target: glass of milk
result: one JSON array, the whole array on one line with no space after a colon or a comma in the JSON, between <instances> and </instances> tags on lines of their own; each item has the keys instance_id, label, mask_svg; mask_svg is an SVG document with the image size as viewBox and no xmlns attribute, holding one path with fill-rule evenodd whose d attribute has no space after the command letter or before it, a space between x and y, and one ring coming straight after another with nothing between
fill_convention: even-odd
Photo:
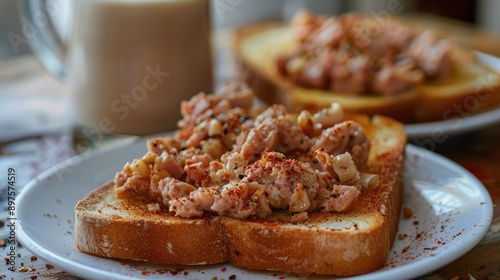
<instances>
[{"instance_id":1,"label":"glass of milk","mask_svg":"<svg viewBox=\"0 0 500 280\"><path fill-rule=\"evenodd\" d=\"M29 28L29 42L34 52L47 70L66 83L70 91L73 116L77 125L105 135L117 134L142 135L174 130L180 117L180 103L201 91L209 93L213 91L212 56L210 30L209 0L78 0L72 1L73 16L71 21L72 27L67 40L63 40L54 29L53 14L57 17L58 5L65 0L25 0L23 17Z\"/></svg>"}]
</instances>

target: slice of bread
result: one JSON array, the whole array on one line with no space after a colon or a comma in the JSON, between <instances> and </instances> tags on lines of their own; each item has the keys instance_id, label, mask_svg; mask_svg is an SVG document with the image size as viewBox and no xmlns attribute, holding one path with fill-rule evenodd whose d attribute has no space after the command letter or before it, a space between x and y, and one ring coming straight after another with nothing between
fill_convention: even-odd
<instances>
[{"instance_id":1,"label":"slice of bread","mask_svg":"<svg viewBox=\"0 0 500 280\"><path fill-rule=\"evenodd\" d=\"M380 96L370 95L352 96L326 90L301 87L279 74L275 63L276 55L288 53L296 47L293 31L290 25L283 23L259 23L239 28L233 34L233 50L241 78L254 90L260 99L269 104L280 103L285 104L289 110L300 110L304 109L315 111L328 106L333 102L338 102L348 111L372 115L378 114L391 117L405 123L440 121L456 115L464 116L464 112L468 114L475 113L497 105L500 100L500 74L481 64L461 49L456 49L453 55L455 61L458 66L450 76L438 82L425 83L405 92L392 96ZM474 99L478 106L466 106L472 97L478 96L478 92L488 92L487 97ZM456 106L465 107L462 113L457 112Z\"/></svg>"},{"instance_id":2,"label":"slice of bread","mask_svg":"<svg viewBox=\"0 0 500 280\"><path fill-rule=\"evenodd\" d=\"M344 276L362 274L382 268L385 264L396 235L402 198L402 175L406 137L403 124L386 117L378 116L372 117L354 115L346 117L360 123L372 143L368 164L368 171L379 175L380 181L376 188L362 191L354 208L350 212L339 213L311 212L307 222L290 223L291 214L286 211L277 211L264 220L254 219L242 220L221 216L204 216L200 218L180 218L144 200L123 200L115 198L112 183L99 187L80 201L75 208L75 242L80 251L104 257L138 260L163 264L206 264L228 262L236 266L256 270L267 270L311 274L323 274Z\"/></svg>"}]
</instances>

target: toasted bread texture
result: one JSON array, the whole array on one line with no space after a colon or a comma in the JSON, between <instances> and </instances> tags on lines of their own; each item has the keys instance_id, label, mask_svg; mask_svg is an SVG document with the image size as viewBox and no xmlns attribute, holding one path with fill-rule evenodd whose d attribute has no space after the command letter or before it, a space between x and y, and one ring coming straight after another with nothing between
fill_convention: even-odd
<instances>
[{"instance_id":1,"label":"toasted bread texture","mask_svg":"<svg viewBox=\"0 0 500 280\"><path fill-rule=\"evenodd\" d=\"M303 87L295 84L289 79L280 74L275 64L276 56L291 52L297 46L292 28L288 23L260 23L242 27L236 30L233 37L233 49L240 76L256 93L265 102L271 104L278 103L285 104L289 110L296 111L305 109L315 111L327 107L334 102L342 104L345 109L352 112L373 115L377 114L391 117L405 123L440 121L459 115L477 113L497 105L500 101L500 74L482 64L462 49L458 49L452 54L457 66L452 70L450 75L436 82L425 82L394 96L380 96L367 94L358 96L327 90Z\"/></svg>"},{"instance_id":2,"label":"toasted bread texture","mask_svg":"<svg viewBox=\"0 0 500 280\"><path fill-rule=\"evenodd\" d=\"M255 270L265 270L312 274L322 274L343 276L367 273L382 268L385 264L396 235L402 198L402 175L406 135L402 124L387 117L378 116L372 117L354 115L346 117L360 123L365 130L372 144L369 156L368 171L379 175L380 181L378 187L362 192L354 208L350 212L340 213L312 212L306 222L290 223L291 215L288 211L275 211L269 218L241 220L224 216L206 215L200 218L178 218L156 204L141 200L123 200L115 198L112 183L101 186L82 199L75 207L75 241L79 251L104 257L138 260L163 264L208 264L228 262L239 267Z\"/></svg>"},{"instance_id":3,"label":"toasted bread texture","mask_svg":"<svg viewBox=\"0 0 500 280\"><path fill-rule=\"evenodd\" d=\"M227 238L221 223L221 217L212 215L199 218L186 219L177 217L155 204L142 199L130 200L124 200L114 197L114 182L109 182L93 191L80 201L75 209L75 242L79 251L105 257L144 261L153 263L194 265L199 264L210 264L226 262L228 253Z\"/></svg>"}]
</instances>

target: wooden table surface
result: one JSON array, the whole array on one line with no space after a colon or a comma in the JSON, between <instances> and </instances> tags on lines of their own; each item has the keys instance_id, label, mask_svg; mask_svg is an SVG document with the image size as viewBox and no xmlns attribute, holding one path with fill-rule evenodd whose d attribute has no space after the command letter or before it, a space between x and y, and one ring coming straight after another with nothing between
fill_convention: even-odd
<instances>
[{"instance_id":1,"label":"wooden table surface","mask_svg":"<svg viewBox=\"0 0 500 280\"><path fill-rule=\"evenodd\" d=\"M49 134L0 143L0 172L5 173L8 167L19 167L19 184L24 184L55 164L75 155L79 152L75 148L75 136L71 130L66 129ZM494 126L463 135L457 136L438 146L435 151L458 163L474 174L487 188L495 205L500 205L500 144L500 126ZM455 261L419 279L500 279L500 208L495 206L493 223L483 240L469 252ZM29 92L36 92L41 89L52 92L57 96L64 94L65 88L57 81L43 72L31 57L16 61L4 62L0 64L0 103L4 93L2 89L8 88L12 89L13 84L31 83L23 88ZM0 264L0 279L78 279L31 254L26 248L18 247L16 254L18 254L16 272L7 271L8 266ZM496 48L489 45L478 46L477 42L500 42L497 37L484 35L483 31L476 33L467 30L472 34L478 34L479 38L486 36L488 40L468 40L468 44L473 45L477 49L500 56L500 47ZM425 17L419 20L428 24L449 28L461 36L464 34L449 26L446 20ZM217 77L228 77L232 71L229 66L218 70ZM8 246L0 246L0 256L7 257ZM225 41L226 37L222 35L216 42ZM218 46L223 54L225 50L224 47ZM3 230L0 222L0 231Z\"/></svg>"}]
</instances>

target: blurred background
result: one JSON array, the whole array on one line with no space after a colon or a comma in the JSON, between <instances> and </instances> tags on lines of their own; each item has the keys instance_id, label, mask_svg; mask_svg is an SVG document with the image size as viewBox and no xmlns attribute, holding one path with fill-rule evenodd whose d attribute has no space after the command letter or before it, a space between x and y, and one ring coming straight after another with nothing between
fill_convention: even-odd
<instances>
[{"instance_id":1,"label":"blurred background","mask_svg":"<svg viewBox=\"0 0 500 280\"><path fill-rule=\"evenodd\" d=\"M358 11L376 15L391 15L408 17L420 24L437 29L456 42L476 50L500 57L500 1L494 0L457 0L453 2L442 0L282 0L209 0L215 50L214 59L225 67L215 67L215 90L224 82L232 78L235 72L230 63L231 55L229 47L231 28L257 21L288 20L297 10L307 9L316 13L333 15L353 11ZM67 89L61 80L47 73L33 54L29 45L31 36L36 38L36 29L30 29L30 24L22 15L23 4L26 0L0 0L0 143L22 137L44 134L72 126L68 120ZM53 25L63 42L71 31L72 6L77 0L44 0L47 6L53 9L49 23Z\"/></svg>"},{"instance_id":2,"label":"blurred background","mask_svg":"<svg viewBox=\"0 0 500 280\"><path fill-rule=\"evenodd\" d=\"M500 1L494 0L457 0L452 2L443 0L337 0L310 0L306 1L294 0L212 0L212 15L214 28L220 28L239 25L254 21L261 20L288 19L297 9L306 8L316 12L334 14L352 11L360 11L378 13L391 9L390 5L395 5L396 12L401 9L399 15L412 14L417 13L443 17L447 19L459 21L492 33L500 34L500 18L497 14L500 10ZM6 60L29 54L30 50L27 44L18 40L23 33L19 10L21 1L15 0L0 0L0 60ZM67 32L69 26L65 21L69 14L63 12L56 20L61 32ZM64 10L69 11L69 7L74 0L52 0L61 6Z\"/></svg>"}]
</instances>

